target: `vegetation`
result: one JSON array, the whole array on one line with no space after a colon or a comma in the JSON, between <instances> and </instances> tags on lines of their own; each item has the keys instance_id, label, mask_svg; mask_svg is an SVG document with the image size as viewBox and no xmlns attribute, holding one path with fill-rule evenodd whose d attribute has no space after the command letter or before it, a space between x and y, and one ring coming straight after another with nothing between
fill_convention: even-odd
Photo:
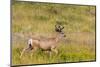
<instances>
[{"instance_id":1,"label":"vegetation","mask_svg":"<svg viewBox=\"0 0 100 67\"><path fill-rule=\"evenodd\" d=\"M70 5L64 4L57 4L45 3L29 2L25 2L13 1L12 4L12 63L13 65L26 64L36 64L53 63L68 62L72 62L89 61L95 61L95 6ZM46 53L42 51L40 49L33 54L33 56L31 56L31 53L27 53L20 59L19 57L21 52L23 48L27 46L27 38L30 33L46 36L46 37L51 35L55 33L54 28L55 30L55 25L57 21L60 21L65 28L64 29L65 34L66 32L67 39L64 41L60 42L58 47L56 48L59 50L59 54L57 55L56 56L53 52L51 56L50 56ZM18 35L15 35L16 34Z\"/></svg>"}]
</instances>

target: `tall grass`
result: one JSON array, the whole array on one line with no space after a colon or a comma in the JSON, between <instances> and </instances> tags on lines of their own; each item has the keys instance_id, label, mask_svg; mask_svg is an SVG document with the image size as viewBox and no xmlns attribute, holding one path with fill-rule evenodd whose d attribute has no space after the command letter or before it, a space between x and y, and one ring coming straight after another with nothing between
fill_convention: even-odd
<instances>
[{"instance_id":1,"label":"tall grass","mask_svg":"<svg viewBox=\"0 0 100 67\"><path fill-rule=\"evenodd\" d=\"M34 3L27 2L29 3L21 2L16 2L16 3L12 5L13 17L12 15L13 20L12 18L13 26L12 31L15 32L25 31L26 27L30 27L30 29L28 30L33 31L37 31L39 30L40 32L41 26L42 23L42 28L45 29L45 26L47 30L51 31L54 29L53 27L57 20L58 21L62 21L62 23L66 26L65 29L66 27L65 31L68 32L78 32L76 31L83 32L94 32L95 30L95 14L92 13L95 13L95 7L91 6L79 6L75 5L75 6L70 5L54 4ZM44 31L45 30L41 30L41 32L45 32L46 30ZM38 29L35 29L36 28Z\"/></svg>"},{"instance_id":2,"label":"tall grass","mask_svg":"<svg viewBox=\"0 0 100 67\"><path fill-rule=\"evenodd\" d=\"M20 34L25 35L29 35L30 32L37 34L38 34L42 35L47 36L51 34L54 34L55 31L54 30L55 27L54 26L56 23L56 21L60 21L65 28L64 29L64 30L66 34L67 38L66 42L62 43L64 42L59 43L59 46L56 48L59 50L59 54L57 55L56 56L53 52L51 56L50 55L46 53L41 51L40 49L34 53L33 52L33 56L31 56L31 51L30 53L26 53L21 59L19 57L21 52L23 48L27 46L26 43L27 45L26 39L25 41L23 37L22 40L20 37L11 35L16 38L12 38L12 63L13 65L24 64L34 64L51 63L67 62L71 62L88 61L94 61L95 59L95 7L93 6L83 6L75 5L59 4L41 3L33 2L35 3L27 2L22 2L14 1L12 4L12 34L16 34L16 32L19 36Z\"/></svg>"},{"instance_id":3,"label":"tall grass","mask_svg":"<svg viewBox=\"0 0 100 67\"><path fill-rule=\"evenodd\" d=\"M32 57L31 55L32 53L31 52L27 53L25 53L23 57L20 59L20 54L24 46L18 45L20 46L14 47L13 48L13 52L12 50L13 57L12 55L13 60L12 58L13 65L22 64L40 64L44 63L42 64L47 63L53 63L68 62L73 62L88 61L94 61L95 59L95 46L93 47L94 46L90 46L87 44L88 45L80 44L70 43L72 44L66 44L68 45L62 44L61 43L58 49L59 51L58 55L57 55L54 53L51 54L51 57L48 53L42 52L44 51L39 50L33 53Z\"/></svg>"}]
</instances>

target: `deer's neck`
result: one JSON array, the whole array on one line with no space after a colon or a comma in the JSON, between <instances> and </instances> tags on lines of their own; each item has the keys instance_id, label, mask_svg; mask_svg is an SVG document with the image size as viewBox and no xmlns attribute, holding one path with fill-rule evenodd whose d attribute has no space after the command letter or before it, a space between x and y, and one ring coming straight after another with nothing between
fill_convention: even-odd
<instances>
[{"instance_id":1,"label":"deer's neck","mask_svg":"<svg viewBox=\"0 0 100 67\"><path fill-rule=\"evenodd\" d=\"M60 37L56 37L55 40L57 42L61 41L60 40Z\"/></svg>"}]
</instances>

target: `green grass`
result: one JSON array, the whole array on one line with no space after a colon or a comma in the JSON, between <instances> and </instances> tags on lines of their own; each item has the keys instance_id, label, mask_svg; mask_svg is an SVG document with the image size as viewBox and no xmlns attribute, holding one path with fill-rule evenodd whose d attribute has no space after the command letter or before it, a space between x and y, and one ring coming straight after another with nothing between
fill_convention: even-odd
<instances>
[{"instance_id":1,"label":"green grass","mask_svg":"<svg viewBox=\"0 0 100 67\"><path fill-rule=\"evenodd\" d=\"M12 19L13 24L12 29L13 32L20 32L22 31L27 32L27 28L29 28L28 31L30 32L35 31L33 32L37 32L39 31L44 33L45 32L52 31L54 30L54 26L56 22L57 21L61 21L63 25L67 26L65 28L65 32L78 32L76 31L83 32L94 32L95 30L95 14L92 13L95 13L95 7L91 6L76 6L78 5L74 6L70 5L54 4L48 4L44 3L46 4L40 3L33 3L27 2L29 3L21 2L16 2L16 3L12 5L12 13L13 11L12 16L13 14ZM43 30L39 30L41 29L45 29L45 31Z\"/></svg>"},{"instance_id":2,"label":"green grass","mask_svg":"<svg viewBox=\"0 0 100 67\"><path fill-rule=\"evenodd\" d=\"M23 38L13 35L12 36L16 39L12 38L12 63L13 65L26 64L34 64L51 63L67 62L71 62L88 61L94 61L95 59L95 7L93 6L80 6L76 5L58 4L40 3L22 2L14 1L16 2L12 2L12 34L16 34L20 36L24 35L24 37ZM56 21L60 21L65 28L64 27L64 32L65 32L67 37L67 41L63 43L64 42L59 43L59 46L56 48L59 50L59 54L57 55L56 56L53 52L51 56L50 56L44 52L43 52L40 50L36 51L33 55L31 58L31 53L25 54L21 59L19 58L20 54L24 47L26 47L27 41L26 43L25 36L27 39L27 36L31 34L28 33L38 34L39 35L47 36L51 35L55 33L54 29L55 27Z\"/></svg>"},{"instance_id":3,"label":"green grass","mask_svg":"<svg viewBox=\"0 0 100 67\"><path fill-rule=\"evenodd\" d=\"M33 56L31 56L31 53L25 53L23 57L21 59L19 58L20 56L20 52L22 51L23 47L26 47L24 46L19 46L21 45L14 47L13 48L13 52L12 50L13 57L12 55L13 60L12 58L13 65L22 64L40 64L44 63L42 64L47 63L53 63L68 62L73 62L88 61L94 61L95 59L95 47L93 47L93 48L87 45L81 44L76 44L72 43L74 44L66 44L68 45L61 44L59 48L58 47L59 52L58 55L57 55L53 53L52 53L50 57L49 54L41 51L42 50L39 50L33 53Z\"/></svg>"}]
</instances>

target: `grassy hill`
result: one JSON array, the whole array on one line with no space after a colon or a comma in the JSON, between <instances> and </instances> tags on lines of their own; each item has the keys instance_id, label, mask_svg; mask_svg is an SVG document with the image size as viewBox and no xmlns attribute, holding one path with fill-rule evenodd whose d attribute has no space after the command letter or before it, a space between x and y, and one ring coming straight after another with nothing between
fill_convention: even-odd
<instances>
[{"instance_id":1,"label":"grassy hill","mask_svg":"<svg viewBox=\"0 0 100 67\"><path fill-rule=\"evenodd\" d=\"M12 17L13 27L12 31L15 32L22 32L20 31L26 32L26 27L27 27L31 28L28 30L31 31L32 33L32 31L36 32L40 31L41 32L48 32L48 30L50 34L50 31L54 30L54 26L56 22L57 21L61 21L63 25L64 23L66 30L64 31L69 32L94 32L95 30L95 7L93 6L82 6L74 5L58 4L43 3L39 3L23 2L17 2L12 5L12 13L13 11L12 15L13 15ZM42 27L41 25L42 23Z\"/></svg>"},{"instance_id":2,"label":"grassy hill","mask_svg":"<svg viewBox=\"0 0 100 67\"><path fill-rule=\"evenodd\" d=\"M67 62L71 62L88 61L94 61L95 59L95 24L95 6L86 6L78 5L60 4L45 3L31 2L23 2L13 1L12 4L12 61L13 65L20 64L33 64L50 63ZM55 33L54 28L55 30L55 25L57 21L60 21L61 23L65 28L64 27L64 32L65 32L67 37L67 41L63 43L60 43L60 45L58 48L59 52L58 56L55 56L54 54L50 57L48 59L48 55L43 52L40 50L39 50L35 53L33 57L30 57L30 53L25 55L22 59L19 58L20 54L23 48L27 46L26 44L27 44L26 40L24 40L24 38L31 34L28 33L31 33L46 36L50 35ZM14 35L17 34L18 36Z\"/></svg>"}]
</instances>

